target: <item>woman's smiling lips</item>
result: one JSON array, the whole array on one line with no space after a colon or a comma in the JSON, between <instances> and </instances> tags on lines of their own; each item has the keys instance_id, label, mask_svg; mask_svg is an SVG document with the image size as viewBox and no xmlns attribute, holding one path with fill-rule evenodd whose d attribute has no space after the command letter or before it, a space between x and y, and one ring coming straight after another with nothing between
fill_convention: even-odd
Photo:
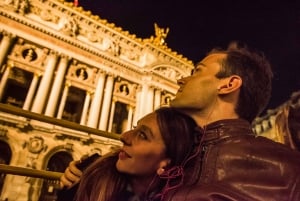
<instances>
[{"instance_id":1,"label":"woman's smiling lips","mask_svg":"<svg viewBox=\"0 0 300 201\"><path fill-rule=\"evenodd\" d=\"M119 153L119 159L122 160L129 158L131 158L131 156L123 150L122 149Z\"/></svg>"}]
</instances>

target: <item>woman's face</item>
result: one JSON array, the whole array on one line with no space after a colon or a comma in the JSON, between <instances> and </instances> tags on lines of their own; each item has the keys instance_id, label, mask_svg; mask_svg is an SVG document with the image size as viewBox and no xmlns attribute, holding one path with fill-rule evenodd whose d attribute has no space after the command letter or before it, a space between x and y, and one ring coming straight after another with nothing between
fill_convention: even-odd
<instances>
[{"instance_id":1,"label":"woman's face","mask_svg":"<svg viewBox=\"0 0 300 201\"><path fill-rule=\"evenodd\" d=\"M119 158L116 165L119 172L126 173L137 176L151 176L168 160L165 154L166 147L161 135L158 125L157 120L157 114L154 112L144 117L137 122L137 127L132 130L125 132L121 135L121 139L124 144L119 154Z\"/></svg>"}]
</instances>

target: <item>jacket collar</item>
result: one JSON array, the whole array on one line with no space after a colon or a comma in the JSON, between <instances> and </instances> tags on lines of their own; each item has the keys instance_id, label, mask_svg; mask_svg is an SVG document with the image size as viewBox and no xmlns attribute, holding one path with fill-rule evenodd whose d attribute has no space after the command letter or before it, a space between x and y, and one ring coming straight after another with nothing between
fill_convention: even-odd
<instances>
[{"instance_id":1,"label":"jacket collar","mask_svg":"<svg viewBox=\"0 0 300 201\"><path fill-rule=\"evenodd\" d=\"M200 126L200 132L204 135L202 141L202 142L207 143L214 141L215 142L230 137L244 135L254 135L252 128L249 122L243 119L223 119L225 120L221 120L213 122L207 125L202 128Z\"/></svg>"}]
</instances>

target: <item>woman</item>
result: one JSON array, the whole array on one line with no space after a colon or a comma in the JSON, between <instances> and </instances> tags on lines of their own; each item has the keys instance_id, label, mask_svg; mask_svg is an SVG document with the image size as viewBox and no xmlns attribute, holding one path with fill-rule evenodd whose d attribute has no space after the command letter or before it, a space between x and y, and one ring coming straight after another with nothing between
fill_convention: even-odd
<instances>
[{"instance_id":1,"label":"woman","mask_svg":"<svg viewBox=\"0 0 300 201\"><path fill-rule=\"evenodd\" d=\"M93 163L90 167L85 170L80 182L76 197L76 201L109 201L152 200L164 200L166 196L170 196L182 184L184 177L184 170L188 163L192 163L191 158L198 153L197 147L200 143L198 139L200 139L196 124L190 117L179 112L173 108L161 108L140 119L135 128L122 134L121 139L124 145L120 150L102 157Z\"/></svg>"}]
</instances>

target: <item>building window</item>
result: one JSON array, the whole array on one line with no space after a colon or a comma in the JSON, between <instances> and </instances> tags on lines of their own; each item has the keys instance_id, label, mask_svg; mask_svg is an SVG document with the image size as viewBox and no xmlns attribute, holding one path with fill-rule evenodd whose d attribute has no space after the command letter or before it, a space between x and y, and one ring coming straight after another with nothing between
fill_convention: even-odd
<instances>
[{"instance_id":1,"label":"building window","mask_svg":"<svg viewBox=\"0 0 300 201\"><path fill-rule=\"evenodd\" d=\"M68 120L73 122L80 123L84 102L86 94L86 92L85 91L78 88L74 87L71 86L69 90L65 106L62 117L62 119Z\"/></svg>"},{"instance_id":2,"label":"building window","mask_svg":"<svg viewBox=\"0 0 300 201\"><path fill-rule=\"evenodd\" d=\"M23 107L31 82L33 78L33 73L25 71L16 67L11 70L4 92L2 102L5 103L13 105L19 107Z\"/></svg>"},{"instance_id":3,"label":"building window","mask_svg":"<svg viewBox=\"0 0 300 201\"><path fill-rule=\"evenodd\" d=\"M128 109L127 104L120 102L116 102L115 109L114 117L113 118L112 131L113 133L117 133L122 134L120 133L124 132L127 127L128 121Z\"/></svg>"}]
</instances>

